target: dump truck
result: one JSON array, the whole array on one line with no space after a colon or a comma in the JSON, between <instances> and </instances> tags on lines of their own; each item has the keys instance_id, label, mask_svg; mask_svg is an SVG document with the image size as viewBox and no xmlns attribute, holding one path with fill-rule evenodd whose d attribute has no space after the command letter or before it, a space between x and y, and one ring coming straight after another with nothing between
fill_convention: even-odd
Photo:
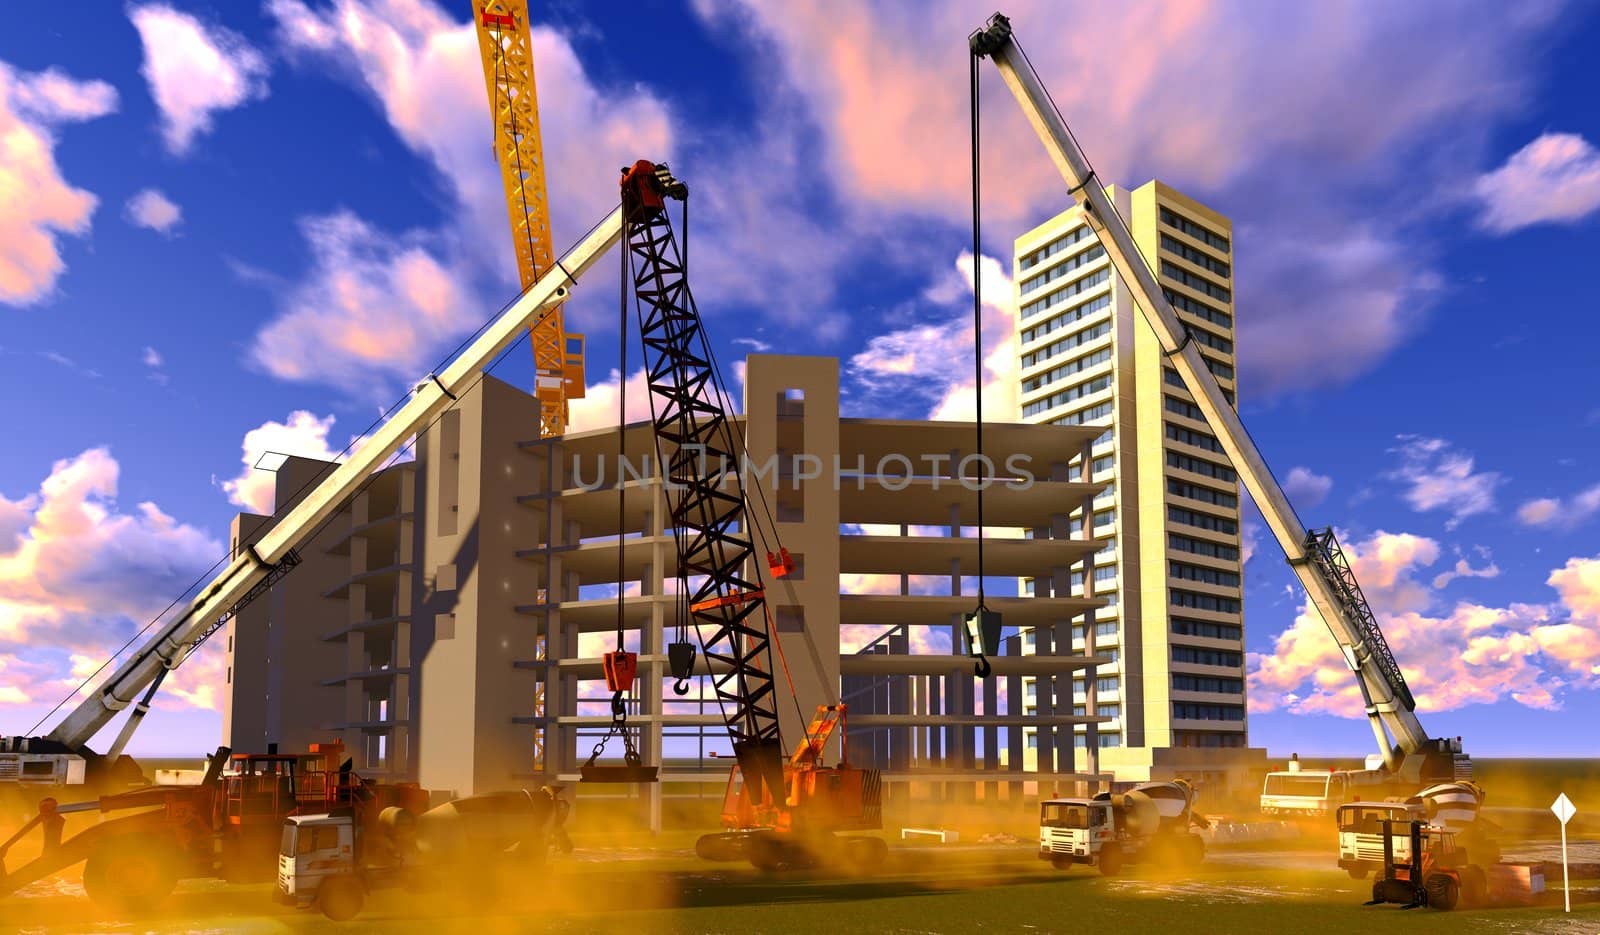
<instances>
[{"instance_id":1,"label":"dump truck","mask_svg":"<svg viewBox=\"0 0 1600 935\"><path fill-rule=\"evenodd\" d=\"M1160 861L1186 866L1198 865L1204 858L1205 842L1194 829L1208 826L1193 810L1194 789L1183 780L1144 783L1127 792L1102 792L1090 798L1051 798L1041 803L1038 856L1062 870L1077 864L1095 865L1104 875L1116 875L1125 864Z\"/></svg>"},{"instance_id":2,"label":"dump truck","mask_svg":"<svg viewBox=\"0 0 1600 935\"><path fill-rule=\"evenodd\" d=\"M547 787L534 794L524 790L487 793L454 800L419 813L403 807L388 807L375 814L342 809L320 814L290 816L282 825L275 899L298 908L315 907L330 919L341 921L357 916L372 890L401 887L416 891L446 886L490 887L503 869L525 870L542 862L551 837L558 837L558 818L562 813L556 792Z\"/></svg>"}]
</instances>

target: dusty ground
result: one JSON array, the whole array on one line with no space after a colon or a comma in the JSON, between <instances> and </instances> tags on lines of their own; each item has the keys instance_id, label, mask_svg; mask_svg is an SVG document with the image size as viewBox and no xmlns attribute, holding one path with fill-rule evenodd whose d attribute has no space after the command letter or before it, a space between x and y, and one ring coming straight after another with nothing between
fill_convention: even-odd
<instances>
[{"instance_id":1,"label":"dusty ground","mask_svg":"<svg viewBox=\"0 0 1600 935\"><path fill-rule=\"evenodd\" d=\"M1178 878L1139 869L1110 880L1089 869L1056 872L1033 857L1031 843L897 846L884 866L865 878L819 873L767 876L737 865L707 865L693 858L686 834L626 847L585 847L523 878L503 880L472 892L375 893L361 919L340 929L421 932L631 932L1001 932L1162 931L1204 933L1354 932L1402 923L1408 932L1600 933L1600 880L1574 882L1574 913L1561 913L1558 874L1543 906L1448 912L1362 906L1369 884L1350 880L1333 865L1329 850L1310 842L1214 848L1201 871ZM0 902L0 931L51 933L122 932L271 932L333 928L316 913L282 908L270 902L270 888L199 881L183 884L159 917L123 920L109 917L86 902L76 874L66 874ZM1554 843L1533 839L1508 849L1508 857L1536 859L1551 855ZM1573 841L1571 859L1600 862L1600 840Z\"/></svg>"}]
</instances>

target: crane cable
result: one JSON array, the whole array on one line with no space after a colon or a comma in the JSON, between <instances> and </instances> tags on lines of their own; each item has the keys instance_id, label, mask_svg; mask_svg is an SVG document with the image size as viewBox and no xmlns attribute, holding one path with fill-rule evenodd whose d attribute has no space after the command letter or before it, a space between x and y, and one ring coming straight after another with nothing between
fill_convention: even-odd
<instances>
[{"instance_id":1,"label":"crane cable","mask_svg":"<svg viewBox=\"0 0 1600 935\"><path fill-rule=\"evenodd\" d=\"M984 527L984 493L989 473L984 455L982 401L983 375L982 302L982 266L980 208L979 56L973 52L969 57L970 134L973 281L973 320L975 351L975 381L974 385L976 452L980 475L976 493L977 553L977 581L978 599L973 620L968 624L970 640L972 627L977 626L980 633L988 611L985 603L984 566L985 532ZM975 658L974 672L980 678L987 678L992 672L991 664L981 651L980 641L972 654Z\"/></svg>"}]
</instances>

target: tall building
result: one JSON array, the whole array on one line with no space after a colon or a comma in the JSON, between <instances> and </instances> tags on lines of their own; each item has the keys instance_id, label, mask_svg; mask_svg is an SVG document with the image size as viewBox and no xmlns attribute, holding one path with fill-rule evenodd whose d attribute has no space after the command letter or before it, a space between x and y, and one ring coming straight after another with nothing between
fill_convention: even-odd
<instances>
[{"instance_id":1,"label":"tall building","mask_svg":"<svg viewBox=\"0 0 1600 935\"><path fill-rule=\"evenodd\" d=\"M1089 525L1100 544L1090 588L1110 603L1095 616L1092 635L1077 627L1073 640L1114 661L1096 671L1094 685L1074 681L1073 710L1113 719L1099 728L1100 764L1123 781L1182 776L1217 780L1252 756L1247 753L1239 488L1237 475L1080 211L1075 206L1016 239L1014 257L1022 421L1105 427L1092 446L1091 480L1110 484L1094 502ZM1232 232L1230 219L1156 180L1131 191L1108 188L1112 200L1230 402L1234 402L1235 370ZM1085 524L1082 509L1072 514L1074 532ZM1073 578L1074 593L1084 593L1081 573ZM1080 727L1076 745L1084 747L1087 735Z\"/></svg>"}]
</instances>

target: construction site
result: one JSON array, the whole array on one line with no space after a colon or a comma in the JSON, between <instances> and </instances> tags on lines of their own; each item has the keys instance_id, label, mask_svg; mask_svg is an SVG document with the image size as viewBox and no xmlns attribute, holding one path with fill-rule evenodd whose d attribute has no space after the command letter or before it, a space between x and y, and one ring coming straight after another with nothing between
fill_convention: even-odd
<instances>
[{"instance_id":1,"label":"construction site","mask_svg":"<svg viewBox=\"0 0 1600 935\"><path fill-rule=\"evenodd\" d=\"M1082 930L1327 931L1382 926L1398 903L1417 931L1590 931L1600 924L1600 843L1593 811L1550 821L1548 794L1600 804L1598 761L1473 761L1473 737L1437 736L1424 726L1406 674L1421 662L1395 655L1332 526L1307 528L1238 415L1233 226L1226 214L1160 181L1122 189L1096 173L1020 47L1006 16L971 24L974 255L978 249L978 82L999 76L1061 176L1058 215L1013 240L1017 408L951 421L846 416L838 358L769 352L721 362L693 294L686 205L703 184L642 153L620 173L617 207L574 243L553 243L541 137L526 1L470 2L522 291L337 461L287 455L272 461L272 511L234 516L226 561L36 735L0 738L0 929L62 933L133 922L143 931L274 931L349 922L405 931L791 931L818 924L854 931ZM1274 757L1251 741L1246 695L1243 498L1251 500L1350 670L1376 743L1363 762ZM632 418L624 380L613 428L572 430L571 407L600 368L562 314L575 291L608 281L606 257L622 265L622 374L644 367L649 419ZM207 642L225 652L221 738L198 738L190 760L153 764L124 753L169 675ZM537 385L517 387L489 371L530 342ZM975 300L970 367L983 386L982 310Z\"/></svg>"}]
</instances>

